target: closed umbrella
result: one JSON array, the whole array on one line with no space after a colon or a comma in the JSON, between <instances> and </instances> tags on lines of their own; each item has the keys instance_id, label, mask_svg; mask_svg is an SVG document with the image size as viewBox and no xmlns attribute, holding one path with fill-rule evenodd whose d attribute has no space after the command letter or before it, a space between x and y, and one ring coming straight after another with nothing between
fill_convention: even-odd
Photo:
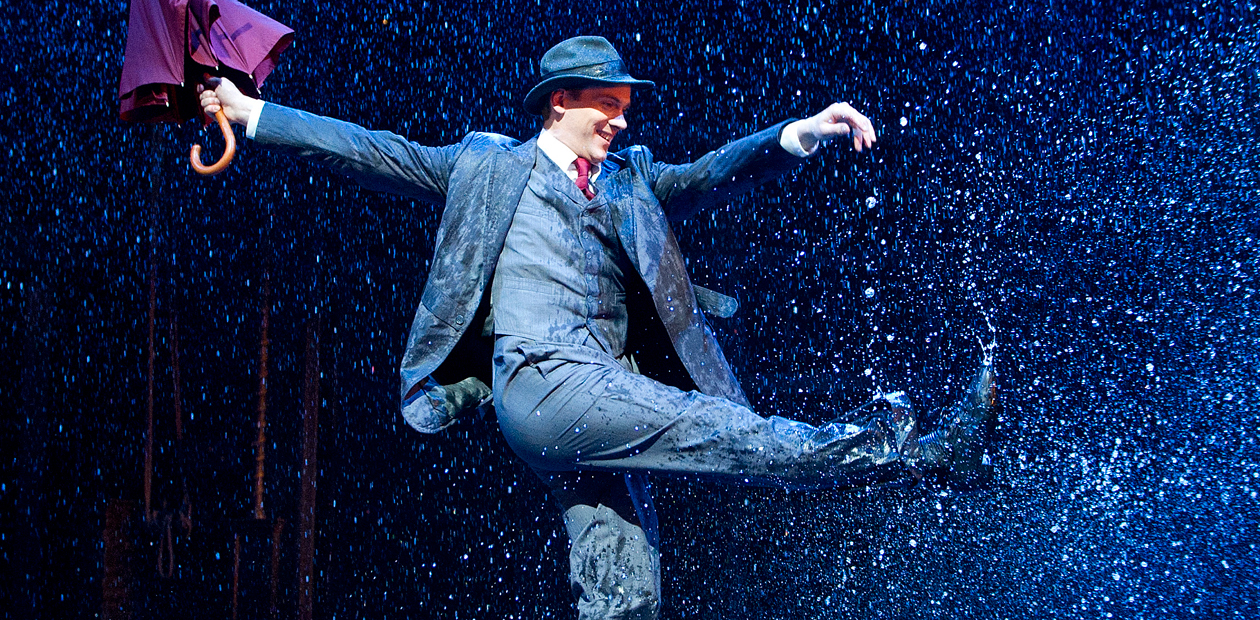
<instances>
[{"instance_id":1,"label":"closed umbrella","mask_svg":"<svg viewBox=\"0 0 1260 620\"><path fill-rule=\"evenodd\" d=\"M194 88L209 76L228 77L247 94L256 97L263 82L277 64L279 55L293 41L293 30L235 0L132 0L124 63L119 87L120 117L129 122L181 122L201 115ZM235 152L235 137L225 116L220 110L215 116L226 142L224 154L216 164L205 166L200 160L200 145L193 145L190 155L191 166L200 174L215 174L225 169Z\"/></svg>"}]
</instances>

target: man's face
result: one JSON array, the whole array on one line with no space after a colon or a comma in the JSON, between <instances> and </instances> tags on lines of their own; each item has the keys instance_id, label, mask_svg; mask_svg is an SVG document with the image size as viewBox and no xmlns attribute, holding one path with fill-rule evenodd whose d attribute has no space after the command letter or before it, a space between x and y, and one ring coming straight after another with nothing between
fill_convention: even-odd
<instances>
[{"instance_id":1,"label":"man's face","mask_svg":"<svg viewBox=\"0 0 1260 620\"><path fill-rule=\"evenodd\" d=\"M579 90L561 90L553 92L550 99L551 108L546 128L561 142L573 150L576 155L595 164L602 163L606 158L611 144L617 133L626 128L625 114L631 104L632 90L630 86L610 86L606 87L590 87Z\"/></svg>"}]
</instances>

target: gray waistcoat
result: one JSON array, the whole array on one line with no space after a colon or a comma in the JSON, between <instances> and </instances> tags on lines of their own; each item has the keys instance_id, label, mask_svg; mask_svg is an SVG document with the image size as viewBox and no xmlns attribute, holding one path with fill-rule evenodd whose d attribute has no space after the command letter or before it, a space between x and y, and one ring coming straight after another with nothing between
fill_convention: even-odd
<instances>
[{"instance_id":1,"label":"gray waistcoat","mask_svg":"<svg viewBox=\"0 0 1260 620\"><path fill-rule=\"evenodd\" d=\"M494 276L491 294L496 335L512 335L542 342L573 344L600 349L614 357L622 356L626 346L627 314L624 279L633 269L621 247L609 208L602 192L589 201L566 174L546 156L539 156L514 216Z\"/></svg>"}]
</instances>

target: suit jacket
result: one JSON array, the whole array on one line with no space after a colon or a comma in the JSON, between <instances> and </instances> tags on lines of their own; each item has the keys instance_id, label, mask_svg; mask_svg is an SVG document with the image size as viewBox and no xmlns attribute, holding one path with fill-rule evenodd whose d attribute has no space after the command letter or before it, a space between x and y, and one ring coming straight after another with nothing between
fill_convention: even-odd
<instances>
[{"instance_id":1,"label":"suit jacket","mask_svg":"<svg viewBox=\"0 0 1260 620\"><path fill-rule=\"evenodd\" d=\"M485 295L515 211L537 157L536 137L524 143L496 134L472 132L457 144L440 147L422 147L390 132L369 131L352 124L268 103L262 110L254 139L318 161L370 188L408 196L445 207L437 233L434 261L414 318L401 365L403 415L410 425L427 433L447 427L460 413L489 400L490 343L481 333L490 295ZM786 121L712 151L690 164L672 165L656 162L648 149L635 146L608 156L595 187L607 197L621 244L650 296L650 303L686 375L679 380L704 393L747 405L747 401L704 317L668 221L682 219L786 171L803 160L785 151L778 142Z\"/></svg>"}]
</instances>

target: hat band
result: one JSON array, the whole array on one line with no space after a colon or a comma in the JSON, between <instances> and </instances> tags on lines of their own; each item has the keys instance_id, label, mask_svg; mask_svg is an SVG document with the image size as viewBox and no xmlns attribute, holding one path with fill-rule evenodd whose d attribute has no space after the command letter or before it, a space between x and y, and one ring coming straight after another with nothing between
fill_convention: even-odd
<instances>
[{"instance_id":1,"label":"hat band","mask_svg":"<svg viewBox=\"0 0 1260 620\"><path fill-rule=\"evenodd\" d=\"M627 76L622 60L613 60L607 62L568 68L551 72L543 76L542 80L550 79L554 77L575 76L587 77L599 79L604 78L614 78Z\"/></svg>"}]
</instances>

